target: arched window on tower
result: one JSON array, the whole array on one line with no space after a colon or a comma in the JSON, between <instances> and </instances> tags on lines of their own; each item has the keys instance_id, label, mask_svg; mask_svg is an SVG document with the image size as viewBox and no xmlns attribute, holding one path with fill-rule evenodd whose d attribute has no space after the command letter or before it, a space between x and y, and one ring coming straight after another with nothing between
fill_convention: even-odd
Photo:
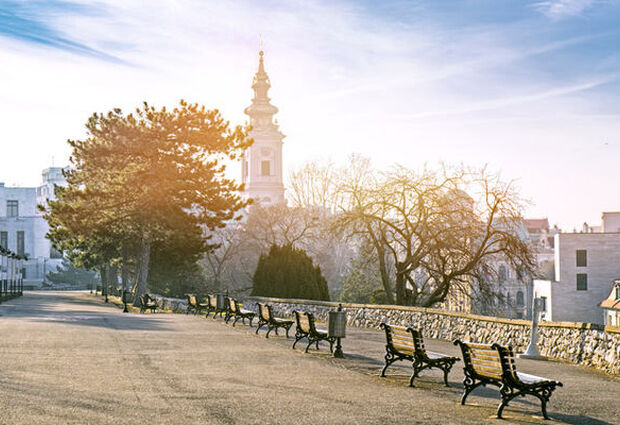
<instances>
[{"instance_id":1,"label":"arched window on tower","mask_svg":"<svg viewBox=\"0 0 620 425\"><path fill-rule=\"evenodd\" d=\"M524 294L522 291L518 291L516 295L516 300L517 306L523 306L524 304Z\"/></svg>"}]
</instances>

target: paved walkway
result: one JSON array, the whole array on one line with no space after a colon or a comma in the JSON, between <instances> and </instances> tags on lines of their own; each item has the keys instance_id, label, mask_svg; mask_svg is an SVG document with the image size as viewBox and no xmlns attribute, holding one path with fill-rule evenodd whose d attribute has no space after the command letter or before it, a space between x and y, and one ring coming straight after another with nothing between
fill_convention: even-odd
<instances>
[{"instance_id":1,"label":"paved walkway","mask_svg":"<svg viewBox=\"0 0 620 425\"><path fill-rule=\"evenodd\" d=\"M441 372L424 371L413 389L406 387L409 368L393 368L391 378L379 379L383 347L382 335L378 331L350 329L343 346L349 358L342 360L330 358L323 347L320 353L304 354L300 346L294 351L290 348L292 341L281 336L268 339L254 335L253 329L241 325L233 328L217 320L174 314L124 314L115 306L102 303L101 298L87 293L29 292L24 297L0 304L0 424L7 424L153 424L321 424L326 423L355 424L414 423L424 424L523 423L543 424L536 398L514 401L505 412L506 421L493 419L499 395L495 390L478 389L470 396L467 406L459 406L462 374L458 363L450 377L451 388L441 386ZM620 424L620 380L578 367L554 362L519 361L519 368L531 373L554 377L564 382L565 387L557 390L548 405L552 423L587 424ZM429 341L427 345L434 350L457 354L456 348L447 342Z\"/></svg>"}]
</instances>

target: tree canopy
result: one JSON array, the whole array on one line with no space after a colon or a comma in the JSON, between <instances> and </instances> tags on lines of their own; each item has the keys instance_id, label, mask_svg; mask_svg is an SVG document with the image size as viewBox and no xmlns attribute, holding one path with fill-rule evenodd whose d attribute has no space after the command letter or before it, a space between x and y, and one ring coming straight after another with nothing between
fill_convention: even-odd
<instances>
[{"instance_id":1,"label":"tree canopy","mask_svg":"<svg viewBox=\"0 0 620 425\"><path fill-rule=\"evenodd\" d=\"M226 177L224 160L235 160L251 142L245 130L238 126L232 129L218 111L181 101L179 106L171 110L165 108L157 109L145 103L133 113L125 114L118 108L104 114L95 113L86 123L87 135L85 139L67 141L73 149L70 169L66 173L67 187L56 187L57 200L50 202L46 216L50 225L49 236L55 248L63 251L77 265L104 271L111 266L119 266L134 279L137 297L146 291L152 256L157 258L157 267L161 272L194 264L202 253L214 247L207 239L214 230L239 217L238 212L247 204L239 196L240 185Z\"/></svg>"}]
</instances>

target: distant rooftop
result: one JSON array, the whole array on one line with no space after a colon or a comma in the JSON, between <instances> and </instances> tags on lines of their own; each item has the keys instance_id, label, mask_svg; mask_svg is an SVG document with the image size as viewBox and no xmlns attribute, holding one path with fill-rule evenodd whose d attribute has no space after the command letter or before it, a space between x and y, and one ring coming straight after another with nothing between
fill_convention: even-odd
<instances>
[{"instance_id":1,"label":"distant rooftop","mask_svg":"<svg viewBox=\"0 0 620 425\"><path fill-rule=\"evenodd\" d=\"M524 219L525 226L527 227L528 231L532 232L533 231L537 231L548 230L549 228L549 223L548 218L543 218L539 219Z\"/></svg>"}]
</instances>

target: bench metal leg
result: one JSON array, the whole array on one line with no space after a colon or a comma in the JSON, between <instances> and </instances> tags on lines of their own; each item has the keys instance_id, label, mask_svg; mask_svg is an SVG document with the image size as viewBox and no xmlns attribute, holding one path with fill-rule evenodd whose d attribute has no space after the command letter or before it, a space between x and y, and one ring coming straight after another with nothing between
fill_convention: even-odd
<instances>
[{"instance_id":1,"label":"bench metal leg","mask_svg":"<svg viewBox=\"0 0 620 425\"><path fill-rule=\"evenodd\" d=\"M414 379L418 376L419 372L425 368L426 367L423 367L422 363L417 361L414 361L412 365L413 371L409 381L409 386L411 387L415 387L414 383Z\"/></svg>"},{"instance_id":2,"label":"bench metal leg","mask_svg":"<svg viewBox=\"0 0 620 425\"><path fill-rule=\"evenodd\" d=\"M294 350L297 343L298 342L305 337L305 335L297 334L295 336L295 340L292 346L292 350L293 348Z\"/></svg>"},{"instance_id":3,"label":"bench metal leg","mask_svg":"<svg viewBox=\"0 0 620 425\"><path fill-rule=\"evenodd\" d=\"M549 418L547 413L546 406L547 401L542 398L540 398L541 402L541 409L543 416L546 420L547 420L551 419Z\"/></svg>"},{"instance_id":4,"label":"bench metal leg","mask_svg":"<svg viewBox=\"0 0 620 425\"><path fill-rule=\"evenodd\" d=\"M446 387L449 387L448 378L449 373L451 369L455 362L453 361L444 361L440 363L435 366L439 368L443 371L444 375L444 383Z\"/></svg>"},{"instance_id":5,"label":"bench metal leg","mask_svg":"<svg viewBox=\"0 0 620 425\"><path fill-rule=\"evenodd\" d=\"M443 369L444 379L444 383L446 387L449 387L448 378L448 373L449 375L450 368L448 367Z\"/></svg>"},{"instance_id":6,"label":"bench metal leg","mask_svg":"<svg viewBox=\"0 0 620 425\"><path fill-rule=\"evenodd\" d=\"M514 392L513 389L503 384L502 384L500 388L500 392L502 399L498 407L497 414L497 419L502 419L502 414L504 407L508 406L508 405L511 400L519 395L524 395L519 392Z\"/></svg>"},{"instance_id":7,"label":"bench metal leg","mask_svg":"<svg viewBox=\"0 0 620 425\"><path fill-rule=\"evenodd\" d=\"M481 385L485 385L485 381L481 381L477 382L472 378L470 376L466 375L466 376L463 383L464 387L464 392L461 399L461 405L465 405L465 400L466 402L467 397L473 390Z\"/></svg>"},{"instance_id":8,"label":"bench metal leg","mask_svg":"<svg viewBox=\"0 0 620 425\"><path fill-rule=\"evenodd\" d=\"M392 354L388 352L385 356L384 358L385 360L385 364L383 368L381 373L381 377L385 377L385 374L388 367L397 360Z\"/></svg>"}]
</instances>

